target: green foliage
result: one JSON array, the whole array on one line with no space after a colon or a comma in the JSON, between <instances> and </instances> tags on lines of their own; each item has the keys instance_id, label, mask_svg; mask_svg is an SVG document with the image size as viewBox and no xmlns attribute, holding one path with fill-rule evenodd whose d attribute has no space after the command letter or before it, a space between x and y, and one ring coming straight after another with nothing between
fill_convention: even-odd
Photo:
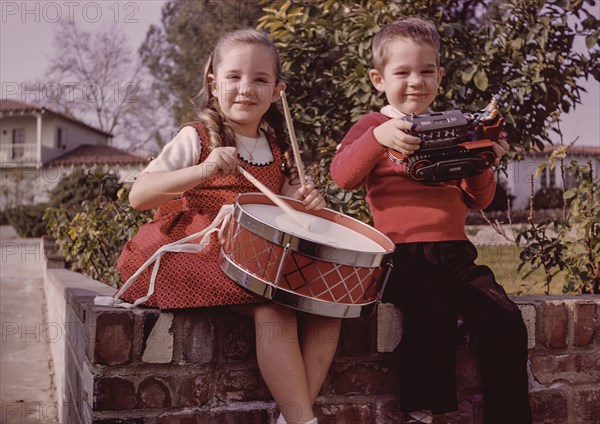
<instances>
[{"instance_id":1,"label":"green foliage","mask_svg":"<svg viewBox=\"0 0 600 424\"><path fill-rule=\"evenodd\" d=\"M37 203L39 204L20 205L4 211L7 223L13 227L15 231L20 237L29 238L38 238L45 234L45 223L43 217L46 209L48 205L45 203Z\"/></svg>"},{"instance_id":2,"label":"green foliage","mask_svg":"<svg viewBox=\"0 0 600 424\"><path fill-rule=\"evenodd\" d=\"M69 174L60 180L50 193L50 207L62 207L73 212L81 209L84 203L98 197L102 194L103 179L106 175L98 169L74 168Z\"/></svg>"},{"instance_id":3,"label":"green foliage","mask_svg":"<svg viewBox=\"0 0 600 424\"><path fill-rule=\"evenodd\" d=\"M94 196L85 199L79 208L74 208L64 205L49 208L44 215L47 225L48 233L56 239L56 245L59 253L64 256L72 270L86 274L95 279L116 287L121 283L116 267L117 260L124 245L135 233L140 225L150 220L151 216L150 211L136 211L129 206L128 197L128 190L117 183L111 176L96 174L87 177L95 178L96 186L102 188L100 192L93 190Z\"/></svg>"},{"instance_id":4,"label":"green foliage","mask_svg":"<svg viewBox=\"0 0 600 424\"><path fill-rule=\"evenodd\" d=\"M5 194L10 206L4 213L8 224L12 225L15 230L20 237L40 237L46 233L46 223L44 219L45 210L49 207L61 207L72 212L81 210L83 202L96 198L102 191L102 179L104 175L99 171L90 171L79 168L75 168L52 189L49 194L50 202L42 203L33 203L33 198L29 198L20 192L22 191L29 192L33 191L32 182L22 179L15 179L15 193Z\"/></svg>"},{"instance_id":5,"label":"green foliage","mask_svg":"<svg viewBox=\"0 0 600 424\"><path fill-rule=\"evenodd\" d=\"M522 261L518 268L528 275L537 269L544 269L547 291L555 276L561 271L565 272L565 284L562 290L566 293L587 293L600 294L600 179L593 177L591 163L582 166L576 162L571 162L567 169L574 176L575 186L564 191L563 198L566 213L564 217L545 221L536 225L531 218L529 227L519 233L516 241L525 245L520 257Z\"/></svg>"},{"instance_id":6,"label":"green foliage","mask_svg":"<svg viewBox=\"0 0 600 424\"><path fill-rule=\"evenodd\" d=\"M563 191L559 188L553 187L548 188L541 188L534 194L533 199L533 208L537 210L542 209L552 209L561 208L563 204Z\"/></svg>"},{"instance_id":7,"label":"green foliage","mask_svg":"<svg viewBox=\"0 0 600 424\"><path fill-rule=\"evenodd\" d=\"M484 211L507 211L511 203L515 196L509 194L506 184L505 180L497 180L496 190L492 201Z\"/></svg>"},{"instance_id":8,"label":"green foliage","mask_svg":"<svg viewBox=\"0 0 600 424\"><path fill-rule=\"evenodd\" d=\"M10 225L9 221L8 220L8 211L6 210L0 210L0 225Z\"/></svg>"},{"instance_id":9,"label":"green foliage","mask_svg":"<svg viewBox=\"0 0 600 424\"><path fill-rule=\"evenodd\" d=\"M161 26L152 25L140 50L142 60L155 78L154 89L158 92L163 104L172 104L174 122L179 125L194 119L196 115L190 101L199 91L202 85L202 75L205 63L212 49L222 34L232 30L254 26L260 14L259 5L253 2L233 0L214 1L210 0L169 0L162 9Z\"/></svg>"},{"instance_id":10,"label":"green foliage","mask_svg":"<svg viewBox=\"0 0 600 424\"><path fill-rule=\"evenodd\" d=\"M384 24L408 15L426 16L436 24L442 39L441 62L445 69L445 75L434 110L457 108L466 111L473 111L485 105L493 93L499 93L509 137L526 148L546 143L558 117L580 101L580 79L591 75L600 80L600 50L598 40L598 20L587 11L583 1L568 2L517 0L512 2L473 0L445 0L385 1L381 0L302 2L283 0L263 0L264 12L258 25L271 33L281 50L284 75L288 81L288 97L305 163L327 168L336 147L350 127L363 113L381 108L384 98L371 85L367 74L371 64L371 38ZM336 190L327 177L315 181L328 189L327 193L336 205L348 199L353 207L362 201L362 193L347 195ZM586 54L577 53L573 47L576 37L586 38L589 50ZM322 170L318 174L326 177L326 171ZM359 213L365 212L364 207L358 207Z\"/></svg>"}]
</instances>

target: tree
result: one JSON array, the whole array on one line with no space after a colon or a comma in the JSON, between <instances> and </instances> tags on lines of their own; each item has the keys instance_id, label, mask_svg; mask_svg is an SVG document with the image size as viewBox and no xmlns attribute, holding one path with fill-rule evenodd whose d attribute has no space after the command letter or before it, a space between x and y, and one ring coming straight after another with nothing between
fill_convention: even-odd
<instances>
[{"instance_id":1,"label":"tree","mask_svg":"<svg viewBox=\"0 0 600 424\"><path fill-rule=\"evenodd\" d=\"M434 110L457 109L473 111L485 105L493 94L499 93L510 139L527 148L550 143L549 130L558 131L558 118L580 102L581 78L593 77L600 80L600 65L599 22L588 9L595 1L526 0L504 1L468 0L415 0L410 2L373 0L351 1L295 2L283 0L267 0L262 2L265 12L259 21L259 27L270 31L281 50L284 76L288 78L288 95L306 163L315 165L333 203L341 210L363 218L366 211L352 201L349 209L346 204L358 196L339 192L326 177L326 169L337 145L352 124L367 111L376 110L383 105L383 97L371 87L367 73L371 66L371 37L385 24L404 16L417 15L427 17L436 24L442 39L441 62L446 72ZM573 47L578 37L584 39L588 48L587 53L577 53Z\"/></svg>"},{"instance_id":2,"label":"tree","mask_svg":"<svg viewBox=\"0 0 600 424\"><path fill-rule=\"evenodd\" d=\"M57 28L54 41L55 51L48 72L48 81L36 86L44 89L43 97L51 108L75 116L104 131L114 135L115 143L134 150L148 147L163 138L160 130L169 127L168 111L161 113L158 98L153 95L150 76L145 68L128 46L127 39L121 27L115 25L101 29L93 33L78 28L74 22L65 22Z\"/></svg>"},{"instance_id":3,"label":"tree","mask_svg":"<svg viewBox=\"0 0 600 424\"><path fill-rule=\"evenodd\" d=\"M216 42L223 33L236 29L255 26L261 10L255 1L226 0L217 2L209 0L170 0L162 10L161 26L152 25L140 50L143 62L148 68L155 79L154 88L158 94L161 102L171 104L173 121L179 125L194 119L196 114L190 100L198 93L201 87L204 64Z\"/></svg>"}]
</instances>

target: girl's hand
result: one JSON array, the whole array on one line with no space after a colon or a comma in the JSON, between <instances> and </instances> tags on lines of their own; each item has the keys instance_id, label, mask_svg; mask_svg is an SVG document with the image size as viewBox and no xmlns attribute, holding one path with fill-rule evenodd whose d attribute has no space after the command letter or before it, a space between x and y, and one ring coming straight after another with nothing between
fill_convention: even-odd
<instances>
[{"instance_id":1,"label":"girl's hand","mask_svg":"<svg viewBox=\"0 0 600 424\"><path fill-rule=\"evenodd\" d=\"M496 158L493 165L498 166L502 160L503 156L508 152L509 148L509 144L507 140L507 132L499 132L498 139L496 143L494 143L493 147Z\"/></svg>"},{"instance_id":2,"label":"girl's hand","mask_svg":"<svg viewBox=\"0 0 600 424\"><path fill-rule=\"evenodd\" d=\"M237 149L234 147L218 147L211 151L211 152L203 164L209 176L214 177L218 175L223 175L232 174L237 172L239 162L237 154Z\"/></svg>"},{"instance_id":3,"label":"girl's hand","mask_svg":"<svg viewBox=\"0 0 600 424\"><path fill-rule=\"evenodd\" d=\"M307 210L316 210L321 209L325 207L325 200L319 192L315 187L314 184L309 182L306 186L301 187L294 193L293 197L301 201Z\"/></svg>"},{"instance_id":4,"label":"girl's hand","mask_svg":"<svg viewBox=\"0 0 600 424\"><path fill-rule=\"evenodd\" d=\"M419 137L412 136L405 132L405 130L410 130L413 124L407 121L396 119L390 119L390 120L380 125L374 129L374 135L378 143L385 147L398 151L406 155L410 155L419 149L419 145L421 141Z\"/></svg>"}]
</instances>

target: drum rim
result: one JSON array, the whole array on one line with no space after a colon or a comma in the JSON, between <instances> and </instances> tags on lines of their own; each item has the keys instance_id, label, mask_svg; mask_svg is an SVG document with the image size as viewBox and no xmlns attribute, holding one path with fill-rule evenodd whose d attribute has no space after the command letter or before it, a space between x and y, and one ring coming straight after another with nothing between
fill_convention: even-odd
<instances>
[{"instance_id":1,"label":"drum rim","mask_svg":"<svg viewBox=\"0 0 600 424\"><path fill-rule=\"evenodd\" d=\"M244 228L254 234L282 247L288 247L292 251L312 258L342 265L371 268L380 267L388 260L395 250L395 245L387 236L371 226L363 222L328 208L323 208L321 213L329 213L341 216L344 220L348 220L355 225L375 234L389 244L389 248L378 243L386 252L368 252L336 247L290 234L282 230L278 229L245 211L239 199L257 197L267 201L265 205L273 206L270 200L261 193L243 193L238 195L234 204L233 219ZM279 195L293 206L302 204L299 200ZM261 223L260 229L256 224Z\"/></svg>"},{"instance_id":2,"label":"drum rim","mask_svg":"<svg viewBox=\"0 0 600 424\"><path fill-rule=\"evenodd\" d=\"M303 295L272 284L244 269L231 260L222 248L219 260L219 264L223 272L237 284L253 293L284 306L308 313L335 318L356 318L370 314L380 299L379 295L371 301L364 303L351 304L327 301Z\"/></svg>"}]
</instances>

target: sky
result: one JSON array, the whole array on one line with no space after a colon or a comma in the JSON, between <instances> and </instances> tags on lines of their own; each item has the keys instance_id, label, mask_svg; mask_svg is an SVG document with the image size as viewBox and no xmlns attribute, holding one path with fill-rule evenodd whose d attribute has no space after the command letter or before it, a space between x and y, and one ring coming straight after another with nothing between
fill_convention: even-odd
<instances>
[{"instance_id":1,"label":"sky","mask_svg":"<svg viewBox=\"0 0 600 424\"><path fill-rule=\"evenodd\" d=\"M94 1L80 0L0 0L0 74L1 90L0 97L19 99L31 102L35 100L35 94L28 92L25 88L24 83L43 79L53 52L53 37L55 29L61 24L61 19L73 21L82 29L93 31L101 26L115 23L122 27L127 35L133 52L141 45L151 24L159 24L164 0L98 0ZM588 92L582 94L582 104L566 116L561 124L566 144L579 136L578 145L600 146L600 83L591 79L583 83Z\"/></svg>"}]
</instances>

